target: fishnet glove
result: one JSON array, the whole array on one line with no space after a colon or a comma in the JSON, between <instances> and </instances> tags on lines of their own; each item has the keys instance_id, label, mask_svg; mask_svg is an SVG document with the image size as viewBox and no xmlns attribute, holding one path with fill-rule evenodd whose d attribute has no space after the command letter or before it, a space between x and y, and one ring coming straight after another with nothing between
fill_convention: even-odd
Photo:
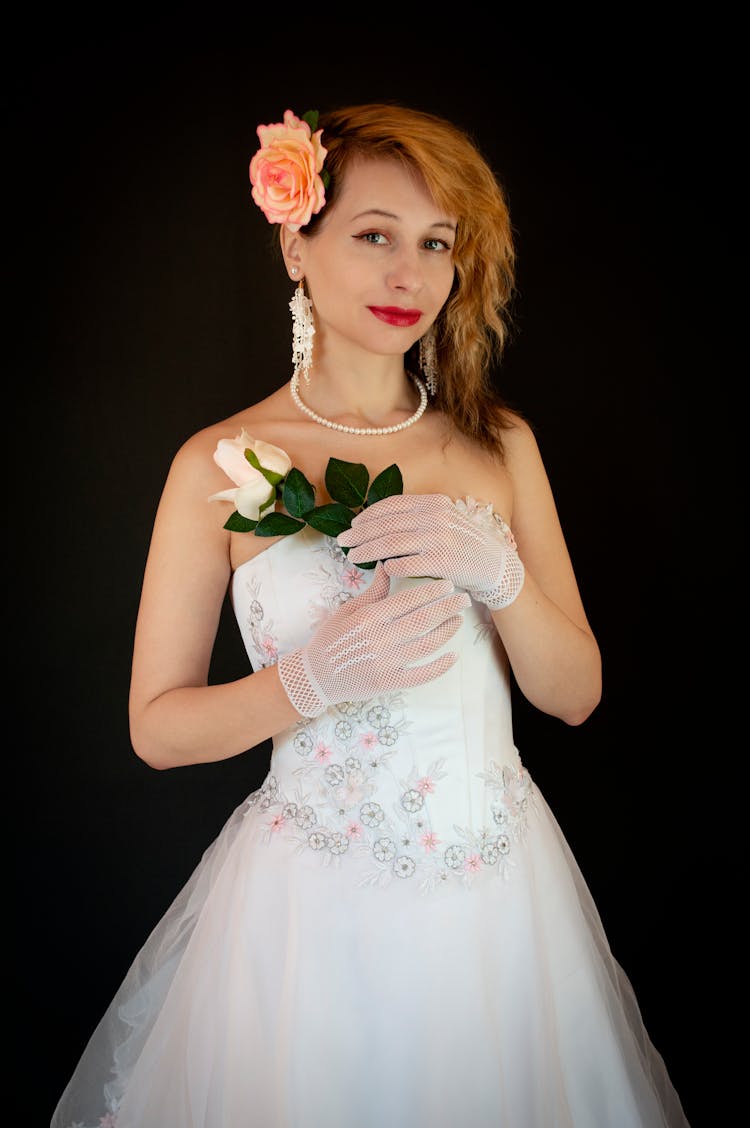
<instances>
[{"instance_id":1,"label":"fishnet glove","mask_svg":"<svg viewBox=\"0 0 750 1128\"><path fill-rule=\"evenodd\" d=\"M414 662L431 654L453 636L461 624L461 612L470 605L466 594L454 592L451 582L440 579L389 595L390 581L382 565L377 564L369 590L348 600L321 625L307 645L283 656L277 666L280 679L289 699L301 715L311 717L321 714L329 705L347 701L367 700L379 693L423 684L444 674L457 660L457 653L446 653L423 665L409 666Z\"/></svg>"},{"instance_id":2,"label":"fishnet glove","mask_svg":"<svg viewBox=\"0 0 750 1128\"><path fill-rule=\"evenodd\" d=\"M462 502L454 503L445 495L406 495L389 496L362 511L354 519L351 527L337 537L340 546L350 548L348 559L355 564L381 559L389 576L434 576L448 579L494 611L513 603L522 588L525 573L510 529L500 517L491 513L490 508Z\"/></svg>"}]
</instances>

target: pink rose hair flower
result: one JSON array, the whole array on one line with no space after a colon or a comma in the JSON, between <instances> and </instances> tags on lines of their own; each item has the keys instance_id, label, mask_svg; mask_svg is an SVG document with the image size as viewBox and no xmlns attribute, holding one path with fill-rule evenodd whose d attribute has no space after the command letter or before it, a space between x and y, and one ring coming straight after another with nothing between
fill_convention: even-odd
<instances>
[{"instance_id":1,"label":"pink rose hair flower","mask_svg":"<svg viewBox=\"0 0 750 1128\"><path fill-rule=\"evenodd\" d=\"M300 119L290 110L285 110L283 123L257 126L257 132L261 147L251 160L249 170L253 201L261 208L270 223L284 223L294 232L309 222L313 214L317 214L325 204L325 188L328 178L322 167L327 151L321 143L322 130L315 130L318 116L317 111L309 112Z\"/></svg>"}]
</instances>

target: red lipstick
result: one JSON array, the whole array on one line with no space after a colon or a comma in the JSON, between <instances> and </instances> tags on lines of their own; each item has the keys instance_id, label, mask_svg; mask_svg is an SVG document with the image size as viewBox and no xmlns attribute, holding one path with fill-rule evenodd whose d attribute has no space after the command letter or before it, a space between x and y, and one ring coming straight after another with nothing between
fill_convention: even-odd
<instances>
[{"instance_id":1,"label":"red lipstick","mask_svg":"<svg viewBox=\"0 0 750 1128\"><path fill-rule=\"evenodd\" d=\"M368 308L378 319L392 325L400 327L409 327L415 325L422 315L422 311L417 309L403 309L399 307L383 307L369 306Z\"/></svg>"}]
</instances>

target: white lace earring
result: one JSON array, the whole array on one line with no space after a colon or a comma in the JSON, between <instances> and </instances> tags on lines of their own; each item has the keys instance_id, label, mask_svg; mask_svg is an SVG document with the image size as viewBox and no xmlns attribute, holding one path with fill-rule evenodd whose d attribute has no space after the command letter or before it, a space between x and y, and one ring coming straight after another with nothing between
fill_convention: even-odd
<instances>
[{"instance_id":1,"label":"white lace earring","mask_svg":"<svg viewBox=\"0 0 750 1128\"><path fill-rule=\"evenodd\" d=\"M292 314L293 330L293 336L292 359L294 374L297 378L301 371L306 383L310 383L310 369L312 364L314 325L312 313L312 301L305 295L304 283L301 278L289 306ZM296 276L297 267L292 267L290 272Z\"/></svg>"},{"instance_id":2,"label":"white lace earring","mask_svg":"<svg viewBox=\"0 0 750 1128\"><path fill-rule=\"evenodd\" d=\"M436 332L433 324L419 340L419 365L425 380L426 386L430 395L434 397L436 393L439 373L437 361Z\"/></svg>"}]
</instances>

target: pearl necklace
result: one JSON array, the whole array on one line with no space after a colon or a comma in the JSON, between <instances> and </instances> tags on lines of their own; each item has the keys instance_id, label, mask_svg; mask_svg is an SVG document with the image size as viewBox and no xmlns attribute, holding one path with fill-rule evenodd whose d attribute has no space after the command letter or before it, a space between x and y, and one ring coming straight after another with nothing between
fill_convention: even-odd
<instances>
[{"instance_id":1,"label":"pearl necklace","mask_svg":"<svg viewBox=\"0 0 750 1128\"><path fill-rule=\"evenodd\" d=\"M395 433L410 427L420 419L426 409L428 401L426 387L418 377L410 374L418 389L420 397L420 403L413 415L399 424L386 427L369 427L361 428L348 426L340 424L321 416L308 407L302 400L299 393L299 378L297 372L291 378L290 389L292 397L298 409L319 424L341 432L358 435L381 435Z\"/></svg>"}]
</instances>

